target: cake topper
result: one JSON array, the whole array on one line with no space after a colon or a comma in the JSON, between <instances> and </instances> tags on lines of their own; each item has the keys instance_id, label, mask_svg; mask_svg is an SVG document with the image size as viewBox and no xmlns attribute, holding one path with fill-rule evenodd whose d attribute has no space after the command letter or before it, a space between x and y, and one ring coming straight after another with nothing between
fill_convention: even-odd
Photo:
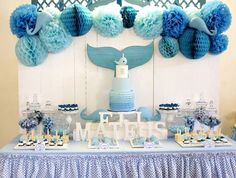
<instances>
[{"instance_id":1,"label":"cake topper","mask_svg":"<svg viewBox=\"0 0 236 178\"><path fill-rule=\"evenodd\" d=\"M119 61L113 61L118 65L126 65L127 64L127 60L124 55L124 54L123 52L121 59L120 57Z\"/></svg>"}]
</instances>

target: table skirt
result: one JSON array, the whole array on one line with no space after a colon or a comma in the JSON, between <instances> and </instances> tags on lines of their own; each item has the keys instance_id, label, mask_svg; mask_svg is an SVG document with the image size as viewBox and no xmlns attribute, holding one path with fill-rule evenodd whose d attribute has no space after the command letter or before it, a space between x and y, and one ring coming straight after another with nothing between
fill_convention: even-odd
<instances>
[{"instance_id":1,"label":"table skirt","mask_svg":"<svg viewBox=\"0 0 236 178\"><path fill-rule=\"evenodd\" d=\"M236 151L230 152L197 152L175 153L160 153L156 152L146 153L112 153L86 154L70 153L58 154L54 153L46 154L42 153L28 154L16 154L4 153L0 154L0 172L3 178L21 178L25 177L30 178L72 178L76 177L97 178L134 178L138 177L143 178L152 178L156 177L173 178L232 178L236 177Z\"/></svg>"}]
</instances>

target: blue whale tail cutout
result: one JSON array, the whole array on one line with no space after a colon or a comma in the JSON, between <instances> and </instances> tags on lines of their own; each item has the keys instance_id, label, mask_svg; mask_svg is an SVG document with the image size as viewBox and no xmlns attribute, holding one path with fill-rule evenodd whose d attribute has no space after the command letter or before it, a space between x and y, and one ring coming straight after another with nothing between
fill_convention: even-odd
<instances>
[{"instance_id":1,"label":"blue whale tail cutout","mask_svg":"<svg viewBox=\"0 0 236 178\"><path fill-rule=\"evenodd\" d=\"M153 54L154 48L154 44L153 42L146 46L131 46L126 48L121 51L115 48L111 47L93 47L88 44L87 47L87 53L89 58L92 63L98 66L109 69L114 70L116 65L114 62L122 57L122 53L127 59L127 64L130 70L131 69L140 66L148 62L151 58Z\"/></svg>"},{"instance_id":2,"label":"blue whale tail cutout","mask_svg":"<svg viewBox=\"0 0 236 178\"><path fill-rule=\"evenodd\" d=\"M160 121L161 119L161 115L159 111L157 109L155 114L154 112L153 114L152 110L147 107L142 107L138 108L138 111L141 112L141 120L144 121Z\"/></svg>"},{"instance_id":3,"label":"blue whale tail cutout","mask_svg":"<svg viewBox=\"0 0 236 178\"><path fill-rule=\"evenodd\" d=\"M89 121L96 122L100 121L100 117L99 112L103 112L107 111L103 109L98 109L92 113L88 115L87 112L87 108L86 108L82 110L80 114L80 117L84 120Z\"/></svg>"}]
</instances>

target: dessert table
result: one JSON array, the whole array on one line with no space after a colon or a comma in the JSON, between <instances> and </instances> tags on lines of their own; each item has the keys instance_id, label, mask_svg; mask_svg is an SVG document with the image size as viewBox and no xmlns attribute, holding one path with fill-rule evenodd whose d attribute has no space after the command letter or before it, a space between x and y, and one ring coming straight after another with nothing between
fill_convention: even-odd
<instances>
[{"instance_id":1,"label":"dessert table","mask_svg":"<svg viewBox=\"0 0 236 178\"><path fill-rule=\"evenodd\" d=\"M87 143L83 142L75 142L71 141L67 150L48 150L40 152L37 152L33 150L14 150L14 148L18 138L17 138L0 150L0 177L8 178L9 177L19 178L24 177L48 177L46 178L55 177L60 178L71 177L89 177L93 178L102 177L110 178L117 177L123 178L142 177L147 178L151 177L182 178L190 177L223 178L231 178L236 177L236 142L232 141L234 146L225 147L205 148L182 148L172 140L162 141L163 147L161 148L149 148L142 149L138 148L132 149L128 142L120 142L120 149L107 150L89 149L87 147Z\"/></svg>"}]
</instances>

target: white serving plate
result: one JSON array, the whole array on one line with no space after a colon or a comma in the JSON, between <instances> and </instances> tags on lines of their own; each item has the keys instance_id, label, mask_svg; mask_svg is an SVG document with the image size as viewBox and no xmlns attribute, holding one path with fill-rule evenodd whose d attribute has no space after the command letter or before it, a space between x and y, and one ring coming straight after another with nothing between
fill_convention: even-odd
<instances>
[{"instance_id":1,"label":"white serving plate","mask_svg":"<svg viewBox=\"0 0 236 178\"><path fill-rule=\"evenodd\" d=\"M88 148L91 149L103 149L98 145L92 145L92 139L89 139L88 144ZM118 140L113 140L115 141L115 145L109 146L108 150L109 149L119 149L119 144ZM106 149L105 147L104 149Z\"/></svg>"},{"instance_id":2,"label":"white serving plate","mask_svg":"<svg viewBox=\"0 0 236 178\"><path fill-rule=\"evenodd\" d=\"M135 145L133 142L133 140L130 140L131 147L134 148L145 148L145 146L143 145ZM154 148L162 148L163 146L161 142L159 140L159 144L154 144Z\"/></svg>"},{"instance_id":3,"label":"white serving plate","mask_svg":"<svg viewBox=\"0 0 236 178\"><path fill-rule=\"evenodd\" d=\"M64 150L68 148L68 144L63 144L63 146L52 146L46 145L45 148L47 150ZM18 146L18 143L14 148L14 149L19 150L34 150L35 148L35 146L34 145L30 146Z\"/></svg>"}]
</instances>

